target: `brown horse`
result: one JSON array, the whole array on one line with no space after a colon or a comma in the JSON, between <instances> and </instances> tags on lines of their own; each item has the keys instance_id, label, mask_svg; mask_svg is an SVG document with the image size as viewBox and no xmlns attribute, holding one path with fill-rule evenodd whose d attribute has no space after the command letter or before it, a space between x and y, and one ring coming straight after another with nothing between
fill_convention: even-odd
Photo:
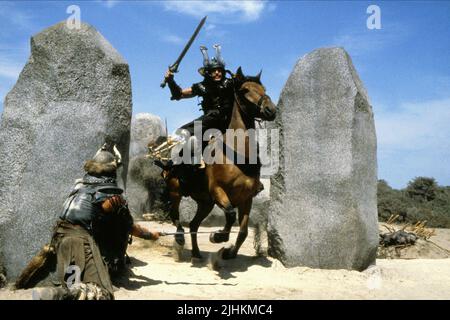
<instances>
[{"instance_id":1,"label":"brown horse","mask_svg":"<svg viewBox=\"0 0 450 320\"><path fill-rule=\"evenodd\" d=\"M175 170L167 170L163 172L168 188L170 200L170 215L174 224L177 228L175 239L179 245L184 245L184 232L179 219L179 205L183 195L192 197L197 203L197 213L189 225L192 243L192 258L202 258L197 241L197 232L201 223L208 215L216 204L225 212L226 223L223 229L211 234L210 241L214 243L227 242L232 227L236 220L236 207L238 211L239 225L240 229L234 246L223 251L222 256L225 259L235 258L239 249L246 238L248 233L249 214L251 210L253 197L260 191L261 186L259 181L260 163L250 163L252 146L256 145L255 137L247 134L243 143L239 145L236 138L228 139L225 134L222 140L218 139L212 143L222 144L223 148L215 148L212 154L215 159L223 159L219 163L207 164L205 170L200 170L182 191L180 187L180 181ZM255 77L244 76L240 67L233 78L235 97L229 128L246 133L248 129L255 129L255 119L271 121L275 119L276 109L260 80L260 74ZM237 155L245 159L245 164L235 164L236 161L230 161L230 149L235 160Z\"/></svg>"}]
</instances>

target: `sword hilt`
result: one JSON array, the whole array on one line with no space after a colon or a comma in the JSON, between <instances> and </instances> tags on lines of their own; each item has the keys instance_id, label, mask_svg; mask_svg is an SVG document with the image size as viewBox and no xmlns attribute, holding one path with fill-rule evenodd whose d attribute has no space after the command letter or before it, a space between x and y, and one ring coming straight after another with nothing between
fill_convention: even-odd
<instances>
[{"instance_id":1,"label":"sword hilt","mask_svg":"<svg viewBox=\"0 0 450 320\"><path fill-rule=\"evenodd\" d=\"M177 71L179 64L183 58L202 27L204 24L206 20L207 16L205 16L200 22L186 45L178 58L174 64L168 69L172 71L173 72L177 72ZM163 89L166 85L167 81L165 78L164 81L160 84Z\"/></svg>"},{"instance_id":2,"label":"sword hilt","mask_svg":"<svg viewBox=\"0 0 450 320\"><path fill-rule=\"evenodd\" d=\"M169 66L168 69L173 73L177 73L178 71L178 65L171 65L173 66ZM165 88L165 87L167 83L167 81L165 77L164 80L161 82L160 86L161 88Z\"/></svg>"}]
</instances>

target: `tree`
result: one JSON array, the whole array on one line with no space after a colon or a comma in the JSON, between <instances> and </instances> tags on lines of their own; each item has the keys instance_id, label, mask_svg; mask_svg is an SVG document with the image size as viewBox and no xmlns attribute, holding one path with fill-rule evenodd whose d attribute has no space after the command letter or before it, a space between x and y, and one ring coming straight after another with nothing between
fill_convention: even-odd
<instances>
[{"instance_id":1,"label":"tree","mask_svg":"<svg viewBox=\"0 0 450 320\"><path fill-rule=\"evenodd\" d=\"M406 194L411 198L415 200L424 201L430 201L436 198L436 194L438 186L434 178L422 177L417 177L409 182L406 190Z\"/></svg>"}]
</instances>

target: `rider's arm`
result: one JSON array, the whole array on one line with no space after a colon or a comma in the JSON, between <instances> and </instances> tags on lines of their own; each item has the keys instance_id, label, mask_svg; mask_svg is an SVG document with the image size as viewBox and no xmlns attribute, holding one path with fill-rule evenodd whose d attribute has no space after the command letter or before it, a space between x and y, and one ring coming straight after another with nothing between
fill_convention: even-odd
<instances>
[{"instance_id":1,"label":"rider's arm","mask_svg":"<svg viewBox=\"0 0 450 320\"><path fill-rule=\"evenodd\" d=\"M182 94L181 96L182 100L184 98L190 98L195 96L191 87L187 88L186 88L182 90Z\"/></svg>"},{"instance_id":2,"label":"rider's arm","mask_svg":"<svg viewBox=\"0 0 450 320\"><path fill-rule=\"evenodd\" d=\"M148 240L156 240L159 238L160 234L159 232L152 232L150 231L146 228L135 223L135 224L132 225L131 234L132 235L136 237Z\"/></svg>"},{"instance_id":3,"label":"rider's arm","mask_svg":"<svg viewBox=\"0 0 450 320\"><path fill-rule=\"evenodd\" d=\"M131 232L130 230L131 235L140 238L148 240L157 240L161 234L158 232L153 232L144 227L132 222L132 219L130 215L131 227ZM117 212L118 209L126 204L126 201L119 195L115 195L110 197L101 204L104 213L109 214L114 213L112 212Z\"/></svg>"},{"instance_id":4,"label":"rider's arm","mask_svg":"<svg viewBox=\"0 0 450 320\"><path fill-rule=\"evenodd\" d=\"M195 95L191 87L183 89L175 82L174 77L174 75L169 69L166 73L165 77L172 95L171 100L179 100L181 99L194 97Z\"/></svg>"}]
</instances>

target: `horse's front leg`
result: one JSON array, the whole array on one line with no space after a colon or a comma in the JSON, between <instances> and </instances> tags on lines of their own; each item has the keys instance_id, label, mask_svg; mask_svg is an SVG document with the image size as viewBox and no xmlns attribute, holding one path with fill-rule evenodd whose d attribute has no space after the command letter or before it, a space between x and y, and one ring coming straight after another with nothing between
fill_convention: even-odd
<instances>
[{"instance_id":1,"label":"horse's front leg","mask_svg":"<svg viewBox=\"0 0 450 320\"><path fill-rule=\"evenodd\" d=\"M181 224L179 214L179 208L182 196L176 191L172 191L169 193L171 202L170 205L170 216L173 223L176 227L177 233L175 236L175 240L178 245L183 246L184 246L185 242L184 234L184 230Z\"/></svg>"},{"instance_id":2,"label":"horse's front leg","mask_svg":"<svg viewBox=\"0 0 450 320\"><path fill-rule=\"evenodd\" d=\"M213 208L214 206L214 202L197 202L198 208L197 206L197 211L195 216L189 225L191 235L192 249L191 254L192 252L192 258L202 259L198 245L197 238L197 232L202 221L206 218Z\"/></svg>"},{"instance_id":3,"label":"horse's front leg","mask_svg":"<svg viewBox=\"0 0 450 320\"><path fill-rule=\"evenodd\" d=\"M238 235L234 247L224 249L222 256L223 259L231 259L236 257L239 250L246 238L247 238L248 232L249 215L251 210L252 202L252 198L251 198L245 202L238 207L239 213L239 221L240 227Z\"/></svg>"},{"instance_id":4,"label":"horse's front leg","mask_svg":"<svg viewBox=\"0 0 450 320\"><path fill-rule=\"evenodd\" d=\"M224 212L225 214L226 221L225 225L223 229L218 231L211 234L210 238L210 242L214 243L218 243L227 242L229 239L229 235L232 227L236 220L236 214L235 210L230 201L227 194L223 189L219 187L215 187L213 190L213 197L215 201Z\"/></svg>"}]
</instances>

